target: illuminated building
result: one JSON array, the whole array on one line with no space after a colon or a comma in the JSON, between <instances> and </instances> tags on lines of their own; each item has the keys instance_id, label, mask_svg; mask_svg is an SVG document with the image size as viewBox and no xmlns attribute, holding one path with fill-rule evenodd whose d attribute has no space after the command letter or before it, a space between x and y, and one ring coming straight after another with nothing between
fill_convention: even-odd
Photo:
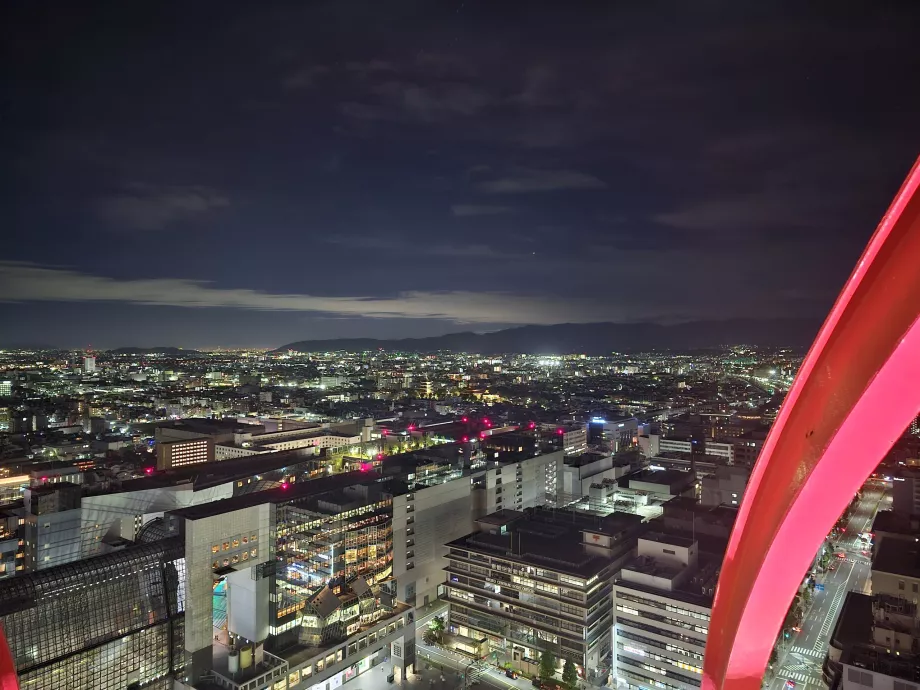
<instances>
[{"instance_id":1,"label":"illuminated building","mask_svg":"<svg viewBox=\"0 0 920 690\"><path fill-rule=\"evenodd\" d=\"M156 447L158 470L166 470L172 468L206 463L214 461L214 445L212 439L205 437L197 437L188 439L169 441L158 441Z\"/></svg>"},{"instance_id":2,"label":"illuminated building","mask_svg":"<svg viewBox=\"0 0 920 690\"><path fill-rule=\"evenodd\" d=\"M523 512L506 510L486 516L478 521L479 531L448 543L448 595L451 603L449 629L455 636L454 646L474 655L495 652L518 668L537 663L542 650L550 650L558 660L569 659L581 667L591 681L601 685L607 679L602 665L610 650L612 614L610 580L623 563L632 556L642 519L635 515L617 513L605 517L587 516L568 511L537 509Z\"/></svg>"},{"instance_id":3,"label":"illuminated building","mask_svg":"<svg viewBox=\"0 0 920 690\"><path fill-rule=\"evenodd\" d=\"M94 356L85 356L83 359L83 369L84 373L89 374L95 373L96 369L96 360Z\"/></svg>"},{"instance_id":4,"label":"illuminated building","mask_svg":"<svg viewBox=\"0 0 920 690\"><path fill-rule=\"evenodd\" d=\"M699 541L687 536L661 532L650 532L639 538L636 558L623 567L613 586L615 621L613 633L614 669L619 685L634 688L662 687L666 690L684 690L701 687L702 661L707 637L714 590L721 562L721 554L702 553ZM652 527L665 524L661 519L651 522Z\"/></svg>"},{"instance_id":5,"label":"illuminated building","mask_svg":"<svg viewBox=\"0 0 920 690\"><path fill-rule=\"evenodd\" d=\"M0 620L23 689L34 690L122 690L126 688L172 690L174 673L184 666L183 647L185 563L181 539L175 538L137 546L119 552L0 581Z\"/></svg>"},{"instance_id":6,"label":"illuminated building","mask_svg":"<svg viewBox=\"0 0 920 690\"><path fill-rule=\"evenodd\" d=\"M12 381L8 380L0 380L0 397L7 397L11 396L12 392Z\"/></svg>"}]
</instances>

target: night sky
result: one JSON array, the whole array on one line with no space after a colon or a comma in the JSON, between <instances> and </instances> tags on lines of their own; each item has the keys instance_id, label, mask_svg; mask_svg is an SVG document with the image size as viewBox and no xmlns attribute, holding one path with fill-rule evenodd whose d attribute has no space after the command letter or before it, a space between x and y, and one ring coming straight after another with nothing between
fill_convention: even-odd
<instances>
[{"instance_id":1,"label":"night sky","mask_svg":"<svg viewBox=\"0 0 920 690\"><path fill-rule=\"evenodd\" d=\"M605 321L678 321L745 316L820 316L826 311L920 150L920 59L917 2L514 2L510 0L136 3L123 2L6 2L3 17L0 219L4 232L0 262L0 344L94 345L275 346L295 340L361 336L408 337L522 324Z\"/></svg>"}]
</instances>

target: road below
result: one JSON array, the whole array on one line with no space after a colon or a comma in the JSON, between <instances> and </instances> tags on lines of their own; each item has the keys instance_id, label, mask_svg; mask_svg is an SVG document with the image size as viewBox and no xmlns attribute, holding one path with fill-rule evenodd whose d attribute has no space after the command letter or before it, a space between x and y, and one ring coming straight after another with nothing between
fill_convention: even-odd
<instances>
[{"instance_id":1,"label":"road below","mask_svg":"<svg viewBox=\"0 0 920 690\"><path fill-rule=\"evenodd\" d=\"M891 499L881 484L873 483L865 486L859 503L848 521L845 532L837 545L837 552L845 554L845 559L834 558L832 564L833 570L818 576L817 582L824 585L823 591L816 588L811 605L801 625L801 631L792 635L779 651L779 658L773 678L764 685L771 690L782 690L787 679L795 682L797 688L823 688L822 667L827 651L828 642L847 591L871 592L871 559L863 553L869 549L859 538L860 533L870 531L877 510L889 508Z\"/></svg>"}]
</instances>

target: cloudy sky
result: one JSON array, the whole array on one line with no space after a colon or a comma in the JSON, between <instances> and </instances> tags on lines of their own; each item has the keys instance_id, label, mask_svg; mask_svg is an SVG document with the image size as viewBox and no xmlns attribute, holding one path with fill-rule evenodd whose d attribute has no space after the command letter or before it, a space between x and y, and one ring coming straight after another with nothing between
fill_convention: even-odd
<instances>
[{"instance_id":1,"label":"cloudy sky","mask_svg":"<svg viewBox=\"0 0 920 690\"><path fill-rule=\"evenodd\" d=\"M238 346L346 336L405 337L524 324L606 320L667 322L742 316L820 316L825 312L920 150L920 68L914 3L556 2L473 0L340 0L274 4L263 2L8 3L0 20L4 39L0 283L0 344Z\"/></svg>"}]
</instances>

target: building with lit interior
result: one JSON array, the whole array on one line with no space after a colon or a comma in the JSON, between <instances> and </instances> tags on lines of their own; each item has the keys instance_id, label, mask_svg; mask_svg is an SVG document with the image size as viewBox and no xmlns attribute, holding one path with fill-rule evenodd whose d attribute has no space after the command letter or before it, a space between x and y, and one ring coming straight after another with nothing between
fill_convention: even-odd
<instances>
[{"instance_id":1,"label":"building with lit interior","mask_svg":"<svg viewBox=\"0 0 920 690\"><path fill-rule=\"evenodd\" d=\"M537 508L524 511L502 510L478 520L478 531L448 543L448 595L451 604L449 626L454 646L474 655L482 650L496 653L517 666L535 670L541 652L548 649L559 661L572 660L589 680L603 682L607 677L605 663L610 650L611 604L611 578L632 555L643 518L621 512L602 517L561 510Z\"/></svg>"},{"instance_id":2,"label":"building with lit interior","mask_svg":"<svg viewBox=\"0 0 920 690\"><path fill-rule=\"evenodd\" d=\"M715 587L721 566L725 540L697 538L671 531L656 531L665 527L665 517L650 522L651 531L639 538L636 558L623 567L613 584L614 625L613 630L613 666L618 685L633 688L657 687L666 690L688 690L701 687L703 660ZM704 548L701 543L709 547L709 542L714 542L715 548Z\"/></svg>"}]
</instances>

